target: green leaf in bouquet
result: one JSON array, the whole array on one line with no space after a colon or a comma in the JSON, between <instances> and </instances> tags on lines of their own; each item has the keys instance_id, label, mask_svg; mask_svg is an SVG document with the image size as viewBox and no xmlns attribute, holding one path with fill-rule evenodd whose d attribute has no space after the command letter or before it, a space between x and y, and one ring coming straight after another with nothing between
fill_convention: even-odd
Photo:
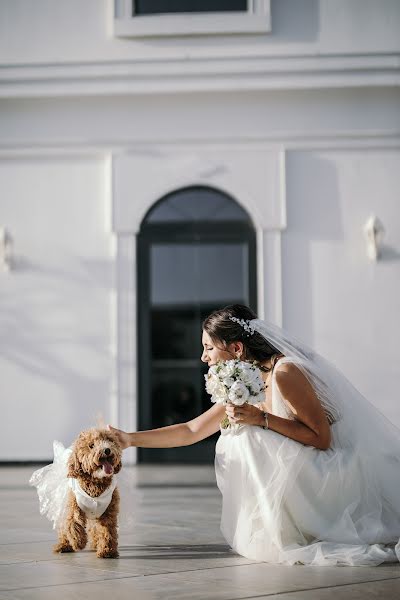
<instances>
[{"instance_id":1,"label":"green leaf in bouquet","mask_svg":"<svg viewBox=\"0 0 400 600\"><path fill-rule=\"evenodd\" d=\"M230 427L230 424L228 416L227 415L221 420L220 425L221 429L226 429Z\"/></svg>"}]
</instances>

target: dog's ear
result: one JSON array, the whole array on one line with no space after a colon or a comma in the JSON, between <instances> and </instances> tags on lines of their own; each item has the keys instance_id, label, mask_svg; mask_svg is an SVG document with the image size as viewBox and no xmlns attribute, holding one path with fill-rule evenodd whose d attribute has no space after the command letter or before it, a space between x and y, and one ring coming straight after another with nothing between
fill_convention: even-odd
<instances>
[{"instance_id":1,"label":"dog's ear","mask_svg":"<svg viewBox=\"0 0 400 600\"><path fill-rule=\"evenodd\" d=\"M75 451L73 451L68 460L68 471L67 476L71 478L77 478L82 472L81 466Z\"/></svg>"}]
</instances>

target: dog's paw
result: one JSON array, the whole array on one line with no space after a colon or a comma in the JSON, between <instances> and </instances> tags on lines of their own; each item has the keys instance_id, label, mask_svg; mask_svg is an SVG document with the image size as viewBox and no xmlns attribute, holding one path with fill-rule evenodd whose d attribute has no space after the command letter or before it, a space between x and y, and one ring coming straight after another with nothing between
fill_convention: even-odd
<instances>
[{"instance_id":1,"label":"dog's paw","mask_svg":"<svg viewBox=\"0 0 400 600\"><path fill-rule=\"evenodd\" d=\"M74 550L71 546L71 545L64 543L57 543L53 548L53 552L56 553L61 553L74 552Z\"/></svg>"},{"instance_id":2,"label":"dog's paw","mask_svg":"<svg viewBox=\"0 0 400 600\"><path fill-rule=\"evenodd\" d=\"M97 557L102 558L118 558L119 556L119 554L117 550L107 550L109 551L103 550L105 551L101 551L97 552Z\"/></svg>"}]
</instances>

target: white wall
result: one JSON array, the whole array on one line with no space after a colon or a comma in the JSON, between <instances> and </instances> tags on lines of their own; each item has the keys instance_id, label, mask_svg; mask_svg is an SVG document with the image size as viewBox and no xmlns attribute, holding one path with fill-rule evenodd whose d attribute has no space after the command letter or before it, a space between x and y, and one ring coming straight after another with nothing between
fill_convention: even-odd
<instances>
[{"instance_id":1,"label":"white wall","mask_svg":"<svg viewBox=\"0 0 400 600\"><path fill-rule=\"evenodd\" d=\"M400 187L400 150L352 150L293 152L287 157L287 203L288 225L283 237L283 276L284 320L287 327L333 361L367 397L400 426L400 413L398 403L400 321L398 314L400 303L400 227L398 191ZM385 243L380 262L374 263L367 258L363 227L369 216L376 214L386 227Z\"/></svg>"},{"instance_id":2,"label":"white wall","mask_svg":"<svg viewBox=\"0 0 400 600\"><path fill-rule=\"evenodd\" d=\"M271 0L272 31L264 35L204 36L173 38L116 39L112 33L113 2L109 0L3 0L0 4L0 222L15 239L16 265L12 273L0 273L0 399L9 411L0 444L0 460L50 459L53 438L69 443L80 429L93 423L98 413L129 428L134 426L136 409L135 260L134 233L126 232L115 241L111 221L119 175L114 173L114 197L111 188L111 162L121 156L151 157L160 168L153 171L159 177L166 160L178 161L189 152L193 165L209 152L220 165L228 164L233 152L246 155L239 175L221 171L204 176L203 183L216 184L219 176L232 178L232 192L241 203L246 195L255 222L262 215L264 221L258 257L266 287L259 295L265 303L265 312L282 316L283 324L332 359L376 405L400 426L400 410L397 403L400 279L399 275L400 47L400 3L396 0ZM387 228L383 260L373 265L367 260L361 228L371 213L376 213ZM143 179L132 174L125 202L152 204L157 198L145 193ZM271 206L278 202L288 227L267 221ZM264 174L275 173L279 164L279 186L262 185ZM198 173L186 168L186 183L198 182ZM244 193L240 182L250 182Z\"/></svg>"},{"instance_id":3,"label":"white wall","mask_svg":"<svg viewBox=\"0 0 400 600\"><path fill-rule=\"evenodd\" d=\"M110 296L113 285L109 220L107 216L107 198L105 194L103 161L96 159L56 159L50 157L38 160L31 158L0 162L0 195L1 219L14 237L15 260L11 273L0 273L0 395L3 408L3 434L0 439L0 460L45 459L51 456L51 441L57 438L69 444L80 427L91 426L100 413L107 421L110 417L110 394L112 378L112 367L110 341Z\"/></svg>"},{"instance_id":4,"label":"white wall","mask_svg":"<svg viewBox=\"0 0 400 600\"><path fill-rule=\"evenodd\" d=\"M115 39L112 34L113 0L71 0L67 2L48 0L3 0L0 4L0 54L2 63L12 64L81 62L86 61L135 60L152 57L174 58L183 56L197 56L225 54L230 52L243 57L251 50L277 56L311 54L350 54L398 52L400 48L398 25L400 17L400 3L396 0L271 0L272 31L266 35L198 36L175 38Z\"/></svg>"},{"instance_id":5,"label":"white wall","mask_svg":"<svg viewBox=\"0 0 400 600\"><path fill-rule=\"evenodd\" d=\"M327 140L340 136L374 137L381 134L392 136L400 131L400 87L395 87L341 90L337 89L277 91L243 93L214 93L171 95L144 95L129 97L116 96L111 99L101 97L48 99L6 99L1 101L0 118L0 148L24 149L32 147L79 151L83 148L118 151L124 148L133 148L136 152L143 150L143 144L167 144L193 140L197 143L208 143L211 139L216 142L233 140L241 142L270 140L275 143L294 143L314 137Z\"/></svg>"}]
</instances>

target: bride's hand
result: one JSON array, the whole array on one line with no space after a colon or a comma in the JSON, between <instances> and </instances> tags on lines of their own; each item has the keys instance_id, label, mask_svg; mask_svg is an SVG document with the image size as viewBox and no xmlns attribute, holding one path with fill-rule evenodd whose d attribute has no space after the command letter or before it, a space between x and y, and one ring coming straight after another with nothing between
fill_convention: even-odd
<instances>
[{"instance_id":1,"label":"bride's hand","mask_svg":"<svg viewBox=\"0 0 400 600\"><path fill-rule=\"evenodd\" d=\"M228 403L225 408L225 411L229 421L232 425L237 424L257 425L261 425L263 421L263 414L261 410L255 406L250 404L246 403L241 406L237 406L230 403Z\"/></svg>"},{"instance_id":2,"label":"bride's hand","mask_svg":"<svg viewBox=\"0 0 400 600\"><path fill-rule=\"evenodd\" d=\"M118 442L122 449L125 449L131 446L130 435L130 434L121 430L115 428L110 425L107 425L107 429L117 438Z\"/></svg>"}]
</instances>

